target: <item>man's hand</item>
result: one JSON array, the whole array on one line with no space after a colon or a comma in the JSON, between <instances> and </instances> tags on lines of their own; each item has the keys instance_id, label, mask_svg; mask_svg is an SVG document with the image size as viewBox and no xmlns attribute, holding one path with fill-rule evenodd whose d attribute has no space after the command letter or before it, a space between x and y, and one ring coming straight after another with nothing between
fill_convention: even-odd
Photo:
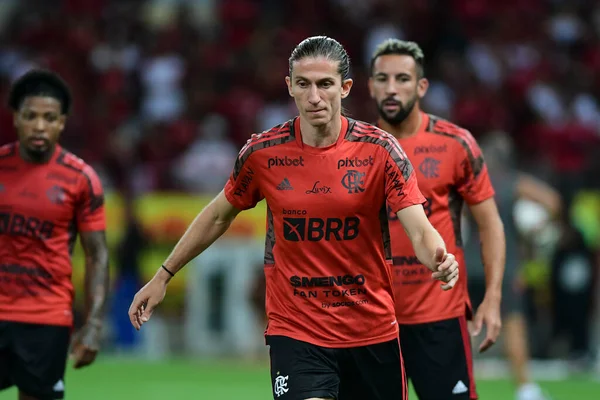
<instances>
[{"instance_id":1,"label":"man's hand","mask_svg":"<svg viewBox=\"0 0 600 400\"><path fill-rule=\"evenodd\" d=\"M101 322L92 323L94 322L89 322L84 325L80 331L75 334L72 345L71 357L74 361L73 368L78 369L87 366L93 363L99 350L100 346Z\"/></svg>"},{"instance_id":2,"label":"man's hand","mask_svg":"<svg viewBox=\"0 0 600 400\"><path fill-rule=\"evenodd\" d=\"M443 290L448 290L453 288L458 280L459 274L458 264L454 255L447 253L442 247L438 247L434 255L434 263L437 267L437 272L432 272L432 278L445 283L442 287Z\"/></svg>"},{"instance_id":3,"label":"man's hand","mask_svg":"<svg viewBox=\"0 0 600 400\"><path fill-rule=\"evenodd\" d=\"M480 333L484 324L486 327L486 337L479 347L479 352L484 352L490 348L497 341L501 328L500 301L485 297L475 315L473 323L473 330L472 335L477 337Z\"/></svg>"},{"instance_id":4,"label":"man's hand","mask_svg":"<svg viewBox=\"0 0 600 400\"><path fill-rule=\"evenodd\" d=\"M170 278L161 276L161 269L142 289L140 289L135 295L128 312L131 323L138 330L140 330L143 323L148 322L154 310L163 300L166 294L167 285Z\"/></svg>"}]
</instances>

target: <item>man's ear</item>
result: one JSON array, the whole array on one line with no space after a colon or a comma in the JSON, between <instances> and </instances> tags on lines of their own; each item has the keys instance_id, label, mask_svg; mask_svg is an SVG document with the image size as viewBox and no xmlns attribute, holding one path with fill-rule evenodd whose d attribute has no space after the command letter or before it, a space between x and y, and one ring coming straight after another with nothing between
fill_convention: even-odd
<instances>
[{"instance_id":1,"label":"man's ear","mask_svg":"<svg viewBox=\"0 0 600 400\"><path fill-rule=\"evenodd\" d=\"M287 77L286 75L285 80L288 90L288 92L291 97L294 97L292 91L292 84L291 79L288 75Z\"/></svg>"},{"instance_id":2,"label":"man's ear","mask_svg":"<svg viewBox=\"0 0 600 400\"><path fill-rule=\"evenodd\" d=\"M353 80L351 79L347 79L342 82L342 88L341 95L342 99L347 97L350 93L351 89L353 85Z\"/></svg>"}]
</instances>

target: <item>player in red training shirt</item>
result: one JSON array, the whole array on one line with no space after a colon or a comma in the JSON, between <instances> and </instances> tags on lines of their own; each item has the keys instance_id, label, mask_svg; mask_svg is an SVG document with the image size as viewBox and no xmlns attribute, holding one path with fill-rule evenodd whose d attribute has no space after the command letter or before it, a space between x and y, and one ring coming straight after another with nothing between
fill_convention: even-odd
<instances>
[{"instance_id":1,"label":"player in red training shirt","mask_svg":"<svg viewBox=\"0 0 600 400\"><path fill-rule=\"evenodd\" d=\"M396 137L415 168L419 188L427 200L424 207L429 220L442 236L449 252L455 254L460 266L461 279L452 291L441 291L432 279L419 254L414 252L410 242L393 211L389 212L393 258L393 268L396 311L407 374L420 399L477 399L473 375L471 347L467 323L471 310L467 287L460 227L463 202L467 203L477 223L481 236L483 262L486 276L486 295L474 318L474 334L478 334L484 323L488 334L479 349L483 352L496 341L501 325L500 310L501 292L505 258L505 241L503 227L494 198L494 193L481 152L475 140L469 132L451 123L421 111L419 101L427 92L428 82L424 75L422 51L416 43L390 39L377 46L371 61L370 92L377 104L380 116L378 126Z\"/></svg>"},{"instance_id":2,"label":"player in red training shirt","mask_svg":"<svg viewBox=\"0 0 600 400\"><path fill-rule=\"evenodd\" d=\"M424 199L418 189L412 166L394 137L371 125L341 116L341 100L349 94L353 81L348 79L349 58L341 44L331 38L320 36L306 39L295 48L289 60L290 73L286 80L289 93L295 100L300 116L258 135L253 135L240 152L231 176L224 189L197 217L153 279L136 294L129 311L132 324L139 330L165 296L167 284L174 274L222 235L240 210L250 209L265 198L268 206L264 265L268 322L265 339L270 348L273 397L284 400L327 399L406 399L406 392L394 308L391 268L387 260L391 258L386 202L407 231L416 252L435 276L450 290L458 280L458 266L453 255L446 253L443 240L426 218L422 205Z\"/></svg>"},{"instance_id":3,"label":"player in red training shirt","mask_svg":"<svg viewBox=\"0 0 600 400\"><path fill-rule=\"evenodd\" d=\"M78 232L86 255L86 320L82 330L75 335L72 345L75 369L93 363L99 348L100 331L108 284L108 253L105 238L105 220L102 188L96 173L80 159L62 148L57 142L64 127L71 102L70 90L61 78L49 71L35 70L27 73L14 83L9 94L9 105L14 111L14 124L18 133L18 142L0 147L0 390L16 385L19 390L19 400L63 399L65 390L64 375L73 322L72 308L73 296L71 254Z\"/></svg>"}]
</instances>

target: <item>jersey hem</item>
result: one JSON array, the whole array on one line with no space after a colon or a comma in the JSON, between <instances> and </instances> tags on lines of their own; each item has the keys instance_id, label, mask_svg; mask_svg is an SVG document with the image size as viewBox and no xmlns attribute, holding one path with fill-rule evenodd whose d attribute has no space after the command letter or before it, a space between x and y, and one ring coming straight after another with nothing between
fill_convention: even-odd
<instances>
[{"instance_id":1,"label":"jersey hem","mask_svg":"<svg viewBox=\"0 0 600 400\"><path fill-rule=\"evenodd\" d=\"M399 325L413 325L431 323L457 318L466 316L468 314L464 311L460 312L457 312L445 315L442 317L423 318L415 319L404 319L404 320L397 316L396 317Z\"/></svg>"},{"instance_id":2,"label":"jersey hem","mask_svg":"<svg viewBox=\"0 0 600 400\"><path fill-rule=\"evenodd\" d=\"M0 321L31 324L39 325L54 326L59 326L72 327L73 323L71 320L67 321L63 321L59 322L54 320L51 322L42 318L36 317L26 318L12 315L8 317L0 315Z\"/></svg>"},{"instance_id":3,"label":"jersey hem","mask_svg":"<svg viewBox=\"0 0 600 400\"><path fill-rule=\"evenodd\" d=\"M266 332L264 336L282 336L314 345L325 348L350 348L367 346L386 342L398 339L398 330L396 326L395 332L378 337L360 340L342 341L322 341L306 335L294 333L292 332L275 330Z\"/></svg>"}]
</instances>

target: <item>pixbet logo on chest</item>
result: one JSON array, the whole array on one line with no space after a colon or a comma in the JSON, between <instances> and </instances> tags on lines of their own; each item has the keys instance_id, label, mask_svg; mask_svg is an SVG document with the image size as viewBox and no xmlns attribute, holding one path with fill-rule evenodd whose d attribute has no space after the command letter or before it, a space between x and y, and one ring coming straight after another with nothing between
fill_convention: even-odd
<instances>
[{"instance_id":1,"label":"pixbet logo on chest","mask_svg":"<svg viewBox=\"0 0 600 400\"><path fill-rule=\"evenodd\" d=\"M304 166L304 160L303 155L297 158L293 158L286 156L282 158L276 156L268 159L268 168L275 167L282 167L286 166L289 167L293 167Z\"/></svg>"},{"instance_id":2,"label":"pixbet logo on chest","mask_svg":"<svg viewBox=\"0 0 600 400\"><path fill-rule=\"evenodd\" d=\"M351 168L371 166L374 165L374 156L370 156L364 159L360 159L357 157L351 158L347 158L338 160L337 169L340 169L346 167L353 167Z\"/></svg>"}]
</instances>

